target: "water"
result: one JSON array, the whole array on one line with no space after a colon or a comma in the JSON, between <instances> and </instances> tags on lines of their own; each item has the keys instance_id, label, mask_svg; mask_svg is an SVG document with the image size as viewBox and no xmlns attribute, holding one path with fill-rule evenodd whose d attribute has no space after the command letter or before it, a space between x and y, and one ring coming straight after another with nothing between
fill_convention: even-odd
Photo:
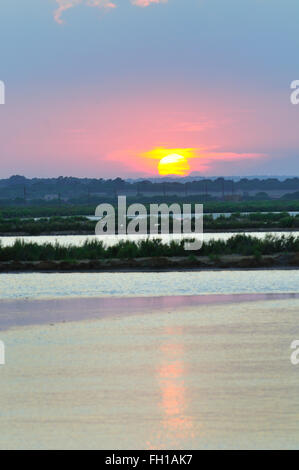
<instances>
[{"instance_id":1,"label":"water","mask_svg":"<svg viewBox=\"0 0 299 470\"><path fill-rule=\"evenodd\" d=\"M56 321L52 323L12 329L0 332L6 347L6 365L1 367L1 424L5 432L0 433L0 449L9 449L241 449L298 449L299 409L299 366L290 364L291 342L299 337L298 315L299 299L276 300L199 305L188 308L180 303L165 310L138 311L133 315L121 306L117 316L61 323ZM83 319L85 310L74 300L72 310L79 310ZM36 301L23 302L27 307L25 314ZM22 317L22 308L18 309L18 317ZM40 313L46 315L45 307Z\"/></svg>"},{"instance_id":2,"label":"water","mask_svg":"<svg viewBox=\"0 0 299 470\"><path fill-rule=\"evenodd\" d=\"M222 216L228 218L235 213L230 212L226 212L218 213L217 212L211 213L208 212L203 215L212 216L214 220ZM97 221L101 219L101 217L93 215L85 216L87 215L79 215L79 217L85 217L89 220L93 221ZM278 214L283 212L281 211L277 211L265 212L255 211L261 214ZM299 211L284 211L284 213L288 213L290 215L295 217L295 216L299 215ZM250 211L252 212L240 212L241 215L248 215L254 213L254 212ZM49 219L51 217L35 217L34 220L40 220L43 218ZM62 218L68 218L71 216L62 216ZM21 220L28 220L28 218L24 218ZM143 218L145 216L139 216L139 218ZM129 218L134 218L130 216L129 216Z\"/></svg>"},{"instance_id":3,"label":"water","mask_svg":"<svg viewBox=\"0 0 299 470\"><path fill-rule=\"evenodd\" d=\"M113 273L14 273L0 275L0 338L5 344L6 364L0 367L1 424L5 432L0 433L0 449L293 449L298 449L299 409L299 366L291 365L291 342L299 337L298 315L299 307L299 270L268 270ZM56 237L64 243L82 243L87 237ZM30 237L40 241L53 241L53 237ZM232 234L211 234L214 238L220 235L228 237Z\"/></svg>"},{"instance_id":4,"label":"water","mask_svg":"<svg viewBox=\"0 0 299 470\"><path fill-rule=\"evenodd\" d=\"M206 213L203 215L210 215L212 216L214 220L222 216L228 218L235 213L230 212L227 212L225 213ZM279 214L283 212L281 211L274 211L268 212L252 211L250 212L240 212L241 215L249 215L254 213L265 214ZM299 212L297 211L282 211L285 213L289 214L289 215L294 217L298 215L299 215Z\"/></svg>"},{"instance_id":5,"label":"water","mask_svg":"<svg viewBox=\"0 0 299 470\"><path fill-rule=\"evenodd\" d=\"M299 270L284 270L209 271L163 272L117 273L12 273L0 274L0 299L21 299L27 298L32 299L74 297L125 297L189 295L255 293L286 293L299 292Z\"/></svg>"}]
</instances>

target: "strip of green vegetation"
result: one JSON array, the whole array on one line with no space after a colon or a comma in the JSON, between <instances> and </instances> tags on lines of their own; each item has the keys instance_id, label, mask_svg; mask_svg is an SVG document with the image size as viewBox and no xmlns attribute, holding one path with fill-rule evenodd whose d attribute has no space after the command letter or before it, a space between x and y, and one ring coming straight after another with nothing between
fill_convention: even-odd
<instances>
[{"instance_id":1,"label":"strip of green vegetation","mask_svg":"<svg viewBox=\"0 0 299 470\"><path fill-rule=\"evenodd\" d=\"M57 217L86 216L94 214L96 206L83 206L59 205L29 206L0 207L0 219L30 218Z\"/></svg>"},{"instance_id":2,"label":"strip of green vegetation","mask_svg":"<svg viewBox=\"0 0 299 470\"><path fill-rule=\"evenodd\" d=\"M289 200L283 199L252 201L207 201L195 195L196 196L174 196L138 198L127 198L127 205L137 202L145 204L149 212L149 203L165 203L169 204L173 203L186 204L203 203L205 213L246 212L268 212L299 211L299 200ZM53 217L56 216L81 216L93 215L97 204L91 205L70 205L53 203L37 206L31 205L0 207L0 219L19 218ZM105 200L97 202L109 202L116 205L115 199L113 200Z\"/></svg>"},{"instance_id":3,"label":"strip of green vegetation","mask_svg":"<svg viewBox=\"0 0 299 470\"><path fill-rule=\"evenodd\" d=\"M36 235L68 232L77 233L95 233L95 222L89 220L85 217L81 216L73 216L71 217L60 217L42 218L37 220L31 219L22 219L18 218L10 219L0 219L0 235L11 234L16 234Z\"/></svg>"},{"instance_id":4,"label":"strip of green vegetation","mask_svg":"<svg viewBox=\"0 0 299 470\"><path fill-rule=\"evenodd\" d=\"M290 253L299 252L299 236L296 237L292 235L280 237L269 235L261 239L255 237L239 234L225 240L212 240L204 244L201 250L197 251L186 251L184 248L184 241L167 244L158 239L150 240L148 239L137 242L127 241L122 241L113 246L106 247L103 242L96 240L87 241L81 246L64 246L58 243L54 244L46 243L41 245L36 243L30 243L18 240L11 246L2 246L0 243L0 261L38 261L61 260L84 260L109 259L113 258L128 259L144 257L159 257L188 256L192 255L214 257L235 254L248 256L251 255L258 257L262 255L267 255L279 253Z\"/></svg>"},{"instance_id":5,"label":"strip of green vegetation","mask_svg":"<svg viewBox=\"0 0 299 470\"><path fill-rule=\"evenodd\" d=\"M78 234L94 234L96 222L89 220L85 217L81 216L59 217L44 218L36 220L32 219L22 219L18 218L12 219L0 219L0 235L11 234L16 234L34 235L67 233ZM222 216L215 219L211 216L207 215L204 216L204 231L220 231L243 230L256 230L295 229L299 228L299 215L295 216L291 216L286 212L280 213L251 213L247 214L233 213L230 217ZM170 218L170 233L172 232L173 226L173 222ZM192 231L195 231L194 220L192 222ZM149 217L147 227L150 228Z\"/></svg>"}]
</instances>

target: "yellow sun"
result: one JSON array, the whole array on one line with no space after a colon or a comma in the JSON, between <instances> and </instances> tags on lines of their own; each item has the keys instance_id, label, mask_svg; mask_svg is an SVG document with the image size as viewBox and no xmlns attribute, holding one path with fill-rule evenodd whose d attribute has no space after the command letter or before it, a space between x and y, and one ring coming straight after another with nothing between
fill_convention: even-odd
<instances>
[{"instance_id":1,"label":"yellow sun","mask_svg":"<svg viewBox=\"0 0 299 470\"><path fill-rule=\"evenodd\" d=\"M186 157L178 154L169 154L161 159L158 166L158 170L160 175L178 175L183 176L188 173L190 169L188 161Z\"/></svg>"}]
</instances>

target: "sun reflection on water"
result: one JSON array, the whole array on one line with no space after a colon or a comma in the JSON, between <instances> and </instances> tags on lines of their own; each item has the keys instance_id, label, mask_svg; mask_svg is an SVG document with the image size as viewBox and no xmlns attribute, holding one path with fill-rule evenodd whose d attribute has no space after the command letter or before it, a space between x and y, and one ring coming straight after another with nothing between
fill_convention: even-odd
<instances>
[{"instance_id":1,"label":"sun reflection on water","mask_svg":"<svg viewBox=\"0 0 299 470\"><path fill-rule=\"evenodd\" d=\"M189 441L194 438L194 430L193 419L189 411L188 389L185 380L187 372L187 365L184 358L185 351L182 340L183 336L183 328L179 327L174 328L166 327L164 331L165 341L161 344L160 349L161 354L159 363L156 370L156 376L159 387L160 397L159 405L161 416L159 427L152 440L148 445L149 449L170 448L184 448L184 441Z\"/></svg>"}]
</instances>

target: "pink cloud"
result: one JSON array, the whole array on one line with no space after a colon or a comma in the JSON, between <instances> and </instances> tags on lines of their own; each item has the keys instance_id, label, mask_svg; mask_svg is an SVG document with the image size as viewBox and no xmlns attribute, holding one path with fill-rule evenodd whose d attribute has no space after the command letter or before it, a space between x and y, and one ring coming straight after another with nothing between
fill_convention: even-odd
<instances>
[{"instance_id":1,"label":"pink cloud","mask_svg":"<svg viewBox=\"0 0 299 470\"><path fill-rule=\"evenodd\" d=\"M58 7L54 13L54 18L57 23L62 24L63 22L62 18L62 14L67 10L77 5L82 4L92 7L105 8L111 9L117 7L114 3L109 0L56 0Z\"/></svg>"},{"instance_id":2,"label":"pink cloud","mask_svg":"<svg viewBox=\"0 0 299 470\"><path fill-rule=\"evenodd\" d=\"M171 125L168 130L168 131L177 133L179 132L183 133L188 132L192 133L195 132L201 132L215 127L217 123L209 121L203 121L205 120L201 121L188 121L178 122L171 127Z\"/></svg>"},{"instance_id":3,"label":"pink cloud","mask_svg":"<svg viewBox=\"0 0 299 470\"><path fill-rule=\"evenodd\" d=\"M63 22L62 16L65 11L74 7L80 4L86 5L92 7L104 8L109 9L116 8L117 5L113 2L109 0L56 0L58 7L54 13L54 18L57 23L62 24ZM152 5L150 4L167 3L169 0L131 0L131 3L136 6L142 7L146 7Z\"/></svg>"},{"instance_id":4,"label":"pink cloud","mask_svg":"<svg viewBox=\"0 0 299 470\"><path fill-rule=\"evenodd\" d=\"M134 5L142 7L146 7L152 4L165 3L169 2L167 1L169 0L131 0L131 3Z\"/></svg>"},{"instance_id":5,"label":"pink cloud","mask_svg":"<svg viewBox=\"0 0 299 470\"><path fill-rule=\"evenodd\" d=\"M247 153L243 152L213 152L203 149L199 149L197 158L190 160L191 171L198 171L204 174L210 173L220 174L235 173L236 168L254 168L258 160L268 159L268 154L251 152Z\"/></svg>"}]
</instances>

